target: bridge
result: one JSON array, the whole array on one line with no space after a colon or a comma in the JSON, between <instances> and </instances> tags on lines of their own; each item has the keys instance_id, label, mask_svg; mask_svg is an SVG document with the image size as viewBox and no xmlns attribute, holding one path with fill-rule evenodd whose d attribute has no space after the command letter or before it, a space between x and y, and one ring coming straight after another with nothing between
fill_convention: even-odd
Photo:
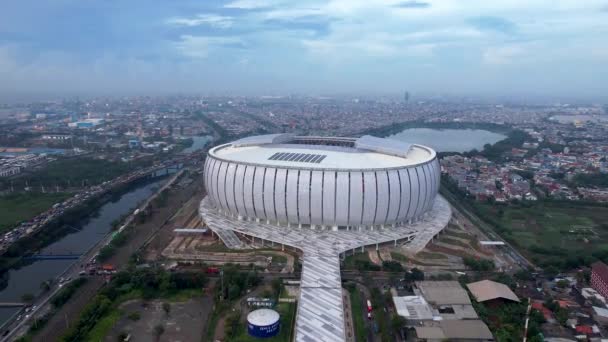
<instances>
[{"instance_id":1,"label":"bridge","mask_svg":"<svg viewBox=\"0 0 608 342\"><path fill-rule=\"evenodd\" d=\"M24 257L25 260L76 260L80 258L82 254L36 254Z\"/></svg>"},{"instance_id":2,"label":"bridge","mask_svg":"<svg viewBox=\"0 0 608 342\"><path fill-rule=\"evenodd\" d=\"M17 302L0 302L0 308L17 307L22 307L27 305L29 304Z\"/></svg>"}]
</instances>

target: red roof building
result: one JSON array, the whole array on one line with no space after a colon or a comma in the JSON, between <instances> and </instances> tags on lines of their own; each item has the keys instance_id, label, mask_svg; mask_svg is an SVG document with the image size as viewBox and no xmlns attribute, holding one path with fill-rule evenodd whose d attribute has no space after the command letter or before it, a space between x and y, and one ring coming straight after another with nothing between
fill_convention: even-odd
<instances>
[{"instance_id":1,"label":"red roof building","mask_svg":"<svg viewBox=\"0 0 608 342\"><path fill-rule=\"evenodd\" d=\"M599 293L606 298L608 298L608 265L600 261L591 264L592 269L591 274L591 284L592 288L596 290Z\"/></svg>"}]
</instances>

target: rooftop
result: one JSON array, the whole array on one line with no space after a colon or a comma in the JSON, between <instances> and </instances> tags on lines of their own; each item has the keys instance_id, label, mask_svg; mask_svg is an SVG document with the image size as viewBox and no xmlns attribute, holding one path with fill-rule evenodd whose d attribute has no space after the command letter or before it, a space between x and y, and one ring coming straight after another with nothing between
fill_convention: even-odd
<instances>
[{"instance_id":1,"label":"rooftop","mask_svg":"<svg viewBox=\"0 0 608 342\"><path fill-rule=\"evenodd\" d=\"M479 320L447 320L443 321L435 322L430 326L415 327L417 338L438 340L453 339L480 340L493 340L493 336L486 324Z\"/></svg>"},{"instance_id":2,"label":"rooftop","mask_svg":"<svg viewBox=\"0 0 608 342\"><path fill-rule=\"evenodd\" d=\"M413 166L430 161L436 156L436 152L427 147L407 143L395 140L366 136L359 138L321 137L303 137L286 134L273 134L268 135L248 137L228 144L218 146L211 150L210 154L217 158L229 161L259 165L294 168L347 170L352 169L374 169L401 168L407 166Z\"/></svg>"},{"instance_id":3,"label":"rooftop","mask_svg":"<svg viewBox=\"0 0 608 342\"><path fill-rule=\"evenodd\" d=\"M482 302L486 301L500 298L509 300L519 302L518 298L509 287L504 284L496 282L489 280L484 280L468 284L467 283L468 290L469 289L477 301L478 302Z\"/></svg>"},{"instance_id":4,"label":"rooftop","mask_svg":"<svg viewBox=\"0 0 608 342\"><path fill-rule=\"evenodd\" d=\"M430 303L436 305L451 305L466 304L471 305L471 302L467 293L462 287L458 281L420 281L415 283L422 296Z\"/></svg>"},{"instance_id":5,"label":"rooftop","mask_svg":"<svg viewBox=\"0 0 608 342\"><path fill-rule=\"evenodd\" d=\"M400 297L393 297L393 301L397 311L398 315L409 319L416 320L429 320L433 319L433 313L428 303L420 296L404 296Z\"/></svg>"}]
</instances>

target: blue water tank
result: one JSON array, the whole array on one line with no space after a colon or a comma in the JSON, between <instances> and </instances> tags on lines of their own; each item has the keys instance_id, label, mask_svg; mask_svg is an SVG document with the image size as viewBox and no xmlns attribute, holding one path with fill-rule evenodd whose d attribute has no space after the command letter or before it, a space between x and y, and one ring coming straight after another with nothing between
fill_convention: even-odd
<instances>
[{"instance_id":1,"label":"blue water tank","mask_svg":"<svg viewBox=\"0 0 608 342\"><path fill-rule=\"evenodd\" d=\"M248 332L250 336L261 338L266 338L276 336L280 330L280 315L276 311L269 309L263 308L261 309L255 310L249 313L247 317Z\"/></svg>"}]
</instances>

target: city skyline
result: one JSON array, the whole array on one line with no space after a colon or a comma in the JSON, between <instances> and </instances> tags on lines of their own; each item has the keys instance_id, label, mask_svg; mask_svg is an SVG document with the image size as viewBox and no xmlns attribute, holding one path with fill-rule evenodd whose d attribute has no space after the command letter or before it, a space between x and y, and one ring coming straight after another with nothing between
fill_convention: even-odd
<instances>
[{"instance_id":1,"label":"city skyline","mask_svg":"<svg viewBox=\"0 0 608 342\"><path fill-rule=\"evenodd\" d=\"M414 94L545 97L550 96L604 100L602 90L608 86L607 48L604 39L608 26L608 5L603 1L494 1L490 3L479 1L318 1L296 2L268 0L246 0L205 3L190 1L175 3L162 1L121 3L96 1L85 5L76 1L64 0L59 2L11 1L0 15L0 89L4 97L63 95L188 93L262 95L294 93L321 94L352 93L402 93L405 89Z\"/></svg>"}]
</instances>

